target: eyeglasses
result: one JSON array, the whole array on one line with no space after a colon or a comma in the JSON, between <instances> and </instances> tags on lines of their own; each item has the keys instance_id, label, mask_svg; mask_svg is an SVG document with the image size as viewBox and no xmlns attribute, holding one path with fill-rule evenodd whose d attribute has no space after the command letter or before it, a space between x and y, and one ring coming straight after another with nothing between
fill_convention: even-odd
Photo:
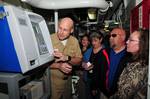
<instances>
[{"instance_id":1,"label":"eyeglasses","mask_svg":"<svg viewBox=\"0 0 150 99\"><path fill-rule=\"evenodd\" d=\"M139 42L139 40L134 40L130 38L127 40L130 42Z\"/></svg>"},{"instance_id":2,"label":"eyeglasses","mask_svg":"<svg viewBox=\"0 0 150 99\"><path fill-rule=\"evenodd\" d=\"M117 37L117 34L111 34L110 37L114 37L113 38Z\"/></svg>"}]
</instances>

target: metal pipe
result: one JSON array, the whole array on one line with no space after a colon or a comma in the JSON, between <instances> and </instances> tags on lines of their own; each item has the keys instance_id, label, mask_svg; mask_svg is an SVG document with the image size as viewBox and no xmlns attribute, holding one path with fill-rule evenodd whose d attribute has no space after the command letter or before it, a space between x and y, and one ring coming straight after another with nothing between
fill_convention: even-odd
<instances>
[{"instance_id":1,"label":"metal pipe","mask_svg":"<svg viewBox=\"0 0 150 99\"><path fill-rule=\"evenodd\" d=\"M56 10L55 9L54 14L55 26L55 34L57 32L58 28L58 11Z\"/></svg>"}]
</instances>

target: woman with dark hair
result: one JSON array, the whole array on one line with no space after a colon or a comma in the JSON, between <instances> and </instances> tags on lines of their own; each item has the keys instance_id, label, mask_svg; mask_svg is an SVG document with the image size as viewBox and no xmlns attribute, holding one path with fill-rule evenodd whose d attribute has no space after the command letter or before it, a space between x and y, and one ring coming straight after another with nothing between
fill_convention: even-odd
<instances>
[{"instance_id":1,"label":"woman with dark hair","mask_svg":"<svg viewBox=\"0 0 150 99\"><path fill-rule=\"evenodd\" d=\"M77 89L78 99L86 99L87 94L86 96L86 90L84 80L84 72L85 72L83 68L81 67L83 66L77 66L75 69L74 67L75 71L75 75L79 76L79 78L80 78L78 82ZM87 50L89 47L90 49L90 43L89 36L86 34L81 37L80 48L83 55Z\"/></svg>"},{"instance_id":2,"label":"woman with dark hair","mask_svg":"<svg viewBox=\"0 0 150 99\"><path fill-rule=\"evenodd\" d=\"M87 49L90 48L90 43L89 36L86 34L81 37L81 41L80 46L82 54L84 54L84 51L85 53Z\"/></svg>"},{"instance_id":3,"label":"woman with dark hair","mask_svg":"<svg viewBox=\"0 0 150 99\"><path fill-rule=\"evenodd\" d=\"M133 55L132 56L130 60L127 64L127 65L124 69L119 79L118 86L118 90L114 95L109 98L114 99L146 99L148 78L148 47L149 49L148 42L149 42L148 37L149 37L148 34L149 34L148 30L145 30L139 29L130 34L130 36L126 43L127 43L127 52L129 52Z\"/></svg>"},{"instance_id":4,"label":"woman with dark hair","mask_svg":"<svg viewBox=\"0 0 150 99\"><path fill-rule=\"evenodd\" d=\"M82 65L83 67L87 72L87 76L86 76L87 78L85 79L86 83L87 91L87 98L85 99L99 99L100 95L100 92L104 92L105 94L106 90L106 74L108 66L108 55L106 51L105 47L103 43L103 37L102 33L98 32L92 32L90 36L91 42L92 47L87 50L84 54L83 61L84 61Z\"/></svg>"}]
</instances>

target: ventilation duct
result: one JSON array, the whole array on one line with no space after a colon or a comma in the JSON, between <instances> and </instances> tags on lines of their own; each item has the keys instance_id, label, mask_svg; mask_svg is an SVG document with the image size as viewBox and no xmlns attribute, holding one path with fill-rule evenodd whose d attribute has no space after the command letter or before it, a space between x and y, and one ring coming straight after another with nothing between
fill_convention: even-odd
<instances>
[{"instance_id":1,"label":"ventilation duct","mask_svg":"<svg viewBox=\"0 0 150 99\"><path fill-rule=\"evenodd\" d=\"M108 4L105 0L22 0L20 1L25 2L35 7L45 9L50 9L54 10L61 9L65 9L76 8L80 8L91 7L98 8L105 11L106 10L107 12L106 8L107 10L109 6L109 2Z\"/></svg>"}]
</instances>

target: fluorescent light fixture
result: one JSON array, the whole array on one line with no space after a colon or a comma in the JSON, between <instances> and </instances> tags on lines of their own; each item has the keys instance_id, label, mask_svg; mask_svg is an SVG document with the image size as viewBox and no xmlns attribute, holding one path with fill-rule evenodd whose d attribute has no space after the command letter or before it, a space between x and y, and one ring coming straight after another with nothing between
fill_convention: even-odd
<instances>
[{"instance_id":1,"label":"fluorescent light fixture","mask_svg":"<svg viewBox=\"0 0 150 99\"><path fill-rule=\"evenodd\" d=\"M107 29L107 28L106 26L104 29L105 32L109 32L111 30Z\"/></svg>"},{"instance_id":2,"label":"fluorescent light fixture","mask_svg":"<svg viewBox=\"0 0 150 99\"><path fill-rule=\"evenodd\" d=\"M95 20L97 15L96 11L97 13L96 9L92 8L91 8L89 9L88 10L88 18L91 20Z\"/></svg>"},{"instance_id":3,"label":"fluorescent light fixture","mask_svg":"<svg viewBox=\"0 0 150 99\"><path fill-rule=\"evenodd\" d=\"M117 25L120 23L115 21L114 24Z\"/></svg>"},{"instance_id":4,"label":"fluorescent light fixture","mask_svg":"<svg viewBox=\"0 0 150 99\"><path fill-rule=\"evenodd\" d=\"M22 2L26 2L28 0L21 0Z\"/></svg>"},{"instance_id":5,"label":"fluorescent light fixture","mask_svg":"<svg viewBox=\"0 0 150 99\"><path fill-rule=\"evenodd\" d=\"M108 27L112 25L119 25L119 22L118 22L114 20L105 20L104 23L105 27Z\"/></svg>"}]
</instances>

